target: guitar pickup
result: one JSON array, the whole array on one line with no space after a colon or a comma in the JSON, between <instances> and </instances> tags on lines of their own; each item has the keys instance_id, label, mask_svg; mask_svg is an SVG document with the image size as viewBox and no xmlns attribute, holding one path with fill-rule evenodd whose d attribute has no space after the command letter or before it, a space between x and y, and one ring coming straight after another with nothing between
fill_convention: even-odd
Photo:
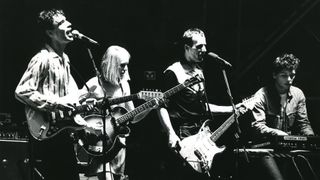
<instances>
[{"instance_id":1,"label":"guitar pickup","mask_svg":"<svg viewBox=\"0 0 320 180\"><path fill-rule=\"evenodd\" d=\"M58 113L59 111L60 117L62 120L64 118L64 114L63 111L59 110Z\"/></svg>"},{"instance_id":2,"label":"guitar pickup","mask_svg":"<svg viewBox=\"0 0 320 180\"><path fill-rule=\"evenodd\" d=\"M39 133L37 133L41 136L46 128L43 124L40 128Z\"/></svg>"},{"instance_id":3,"label":"guitar pickup","mask_svg":"<svg viewBox=\"0 0 320 180\"><path fill-rule=\"evenodd\" d=\"M198 150L195 150L194 153L199 160L202 161L203 158L201 154Z\"/></svg>"},{"instance_id":4,"label":"guitar pickup","mask_svg":"<svg viewBox=\"0 0 320 180\"><path fill-rule=\"evenodd\" d=\"M51 119L54 120L56 119L56 113L55 112L51 112Z\"/></svg>"},{"instance_id":5,"label":"guitar pickup","mask_svg":"<svg viewBox=\"0 0 320 180\"><path fill-rule=\"evenodd\" d=\"M93 151L94 152L102 152L103 150L102 146L95 146L89 145L88 149Z\"/></svg>"}]
</instances>

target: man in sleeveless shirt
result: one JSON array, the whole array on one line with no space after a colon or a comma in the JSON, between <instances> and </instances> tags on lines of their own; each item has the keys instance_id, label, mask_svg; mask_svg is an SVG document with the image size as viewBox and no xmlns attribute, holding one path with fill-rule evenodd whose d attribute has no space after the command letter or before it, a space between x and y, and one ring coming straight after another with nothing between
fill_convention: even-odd
<instances>
[{"instance_id":1,"label":"man in sleeveless shirt","mask_svg":"<svg viewBox=\"0 0 320 180\"><path fill-rule=\"evenodd\" d=\"M211 103L207 103L205 93L205 87L204 82L202 82L189 87L188 87L169 98L167 105L158 109L160 121L168 137L168 143L169 149L174 149L179 146L179 142L183 139L192 135L196 134L199 130L204 120L209 119L211 113L232 113L233 111L232 106L219 106ZM206 51L206 40L204 32L196 27L185 31L182 37L182 57L172 64L164 71L165 87L168 89L196 75L202 78L204 78L203 72L198 63L202 62ZM210 179L207 175L199 173L187 166L186 167L184 162L179 160L178 155L173 153L168 163L169 177L167 178L176 180L185 179Z\"/></svg>"}]
</instances>

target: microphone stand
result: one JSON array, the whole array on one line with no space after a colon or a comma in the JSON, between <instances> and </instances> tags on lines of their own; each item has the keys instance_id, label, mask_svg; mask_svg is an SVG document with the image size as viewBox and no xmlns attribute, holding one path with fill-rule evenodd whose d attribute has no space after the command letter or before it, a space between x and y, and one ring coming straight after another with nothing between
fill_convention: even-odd
<instances>
[{"instance_id":1,"label":"microphone stand","mask_svg":"<svg viewBox=\"0 0 320 180\"><path fill-rule=\"evenodd\" d=\"M240 126L238 120L237 114L236 113L236 109L231 92L227 76L226 72L225 67L224 65L220 64L220 66L222 70L223 75L227 90L227 94L228 94L231 105L233 110L233 114L236 126L236 130L235 135L236 141L237 157L240 155L239 154L239 140L241 132ZM236 166L235 164L236 172L236 176L238 176L238 157L237 159L236 157ZM244 151L245 158L248 163L248 158L247 153L245 149L245 147L243 147Z\"/></svg>"},{"instance_id":2,"label":"microphone stand","mask_svg":"<svg viewBox=\"0 0 320 180\"><path fill-rule=\"evenodd\" d=\"M106 93L104 88L103 87L103 83L101 74L98 69L96 65L92 54L90 48L87 48L88 53L93 65L95 72L96 76L98 79L98 81L103 90L104 94L104 98L102 106L102 114L103 120L102 118L103 128L102 146L103 159L105 159L105 154L106 146L105 148L106 142L106 137L105 139L106 131L106 125L105 121L107 117L107 113L106 110L108 110L110 116L112 116L111 109L108 98L106 97ZM102 170L103 175L103 179L106 180L106 163L103 161L102 160L103 166L103 172ZM110 172L111 174L112 176L112 172Z\"/></svg>"}]
</instances>

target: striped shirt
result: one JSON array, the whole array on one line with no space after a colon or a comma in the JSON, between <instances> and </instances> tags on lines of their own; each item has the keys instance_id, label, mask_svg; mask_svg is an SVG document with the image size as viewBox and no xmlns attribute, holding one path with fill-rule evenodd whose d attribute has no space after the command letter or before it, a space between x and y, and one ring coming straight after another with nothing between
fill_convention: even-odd
<instances>
[{"instance_id":1,"label":"striped shirt","mask_svg":"<svg viewBox=\"0 0 320 180\"><path fill-rule=\"evenodd\" d=\"M70 103L78 103L78 89L77 85L70 72L69 58L64 52L62 57L55 53L55 51L48 45L44 45L46 46L34 56L29 63L28 67L22 77L15 91L15 95L17 99L26 105L26 113L27 119L32 119L37 117L35 117L34 109L49 112L55 110L58 101L60 97L62 97L70 99Z\"/></svg>"}]
</instances>

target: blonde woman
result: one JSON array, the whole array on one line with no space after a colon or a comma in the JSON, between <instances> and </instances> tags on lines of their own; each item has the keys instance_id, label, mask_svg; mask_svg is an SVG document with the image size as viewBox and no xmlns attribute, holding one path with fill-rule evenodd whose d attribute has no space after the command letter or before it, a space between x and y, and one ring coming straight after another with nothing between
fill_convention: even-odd
<instances>
[{"instance_id":1,"label":"blonde woman","mask_svg":"<svg viewBox=\"0 0 320 180\"><path fill-rule=\"evenodd\" d=\"M102 59L101 66L101 78L93 77L86 83L90 90L91 98L93 94L95 99L100 99L106 97L116 98L117 97L127 96L131 94L130 87L128 82L130 78L128 70L128 66L130 58L130 55L128 51L122 47L114 45L108 48L104 54ZM115 157L114 159L109 162L106 162L106 178L103 177L103 162L102 158L96 157L92 159L93 161L90 171L86 174L86 178L91 180L96 179L100 180L104 179L111 180L123 180L127 178L127 175L124 174L125 166L125 162L126 150L124 145L123 147ZM120 104L112 105L111 109L117 106L123 107L128 111L134 110L134 105L132 101L128 101ZM121 143L125 144L125 136L120 138ZM88 90L86 86L81 91L87 92L83 94L88 94ZM102 110L98 110L97 109L98 113L102 113Z\"/></svg>"}]
</instances>

